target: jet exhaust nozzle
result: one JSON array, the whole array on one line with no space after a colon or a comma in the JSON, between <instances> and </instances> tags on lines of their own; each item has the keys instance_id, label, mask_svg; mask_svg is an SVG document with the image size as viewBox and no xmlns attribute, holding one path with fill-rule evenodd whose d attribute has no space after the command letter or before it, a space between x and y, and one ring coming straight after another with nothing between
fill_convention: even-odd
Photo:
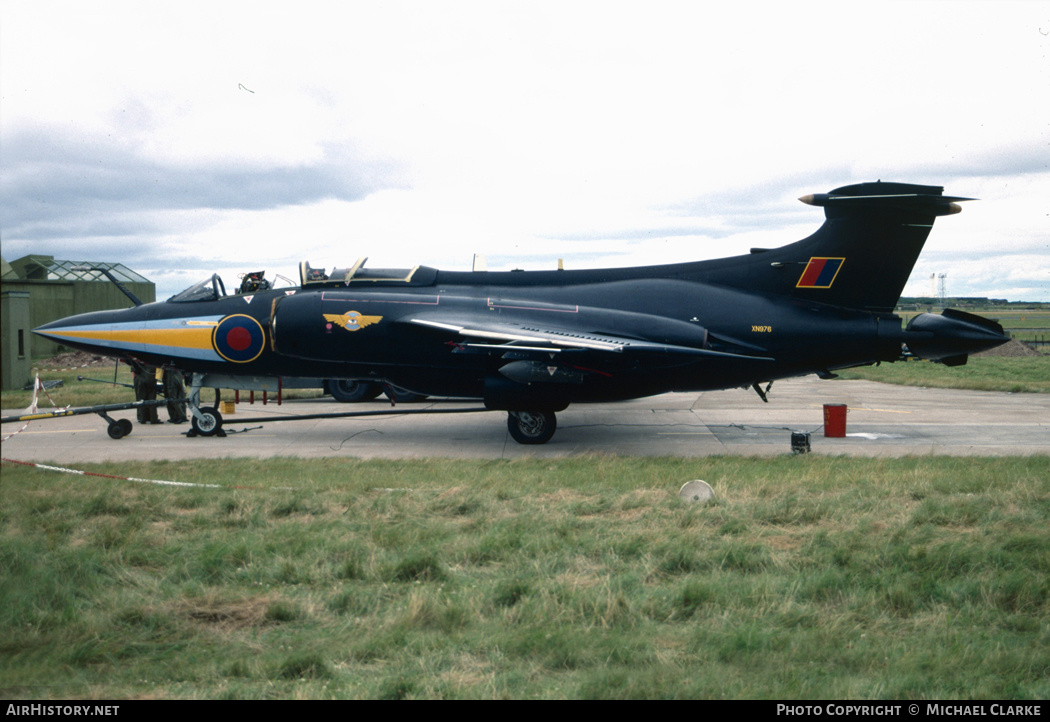
<instances>
[{"instance_id":1,"label":"jet exhaust nozzle","mask_svg":"<svg viewBox=\"0 0 1050 722\"><path fill-rule=\"evenodd\" d=\"M911 320L905 330L904 341L909 351L915 356L923 359L943 361L949 365L962 365L968 355L996 347L1010 340L1000 324L976 315L952 309L945 309L941 314L923 313Z\"/></svg>"}]
</instances>

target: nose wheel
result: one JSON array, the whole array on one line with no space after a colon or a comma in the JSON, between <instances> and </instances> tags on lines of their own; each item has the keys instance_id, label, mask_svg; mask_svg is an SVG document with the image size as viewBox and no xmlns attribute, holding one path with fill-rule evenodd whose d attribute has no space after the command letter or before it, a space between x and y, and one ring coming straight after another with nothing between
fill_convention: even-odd
<instances>
[{"instance_id":1,"label":"nose wheel","mask_svg":"<svg viewBox=\"0 0 1050 722\"><path fill-rule=\"evenodd\" d=\"M213 407L201 407L197 409L191 409L191 431L188 435L211 436L225 436L225 432L222 431L223 418L217 409Z\"/></svg>"},{"instance_id":2,"label":"nose wheel","mask_svg":"<svg viewBox=\"0 0 1050 722\"><path fill-rule=\"evenodd\" d=\"M551 439L556 429L556 417L554 412L535 412L513 411L508 413L508 430L514 440L521 444L534 445L543 444Z\"/></svg>"},{"instance_id":3,"label":"nose wheel","mask_svg":"<svg viewBox=\"0 0 1050 722\"><path fill-rule=\"evenodd\" d=\"M189 397L187 407L190 416L191 428L187 433L186 437L207 436L214 436L225 437L226 433L222 429L223 419L217 408L219 401L219 389L215 388L215 406L200 406L200 393L206 375L198 373L193 373L191 379Z\"/></svg>"}]
</instances>

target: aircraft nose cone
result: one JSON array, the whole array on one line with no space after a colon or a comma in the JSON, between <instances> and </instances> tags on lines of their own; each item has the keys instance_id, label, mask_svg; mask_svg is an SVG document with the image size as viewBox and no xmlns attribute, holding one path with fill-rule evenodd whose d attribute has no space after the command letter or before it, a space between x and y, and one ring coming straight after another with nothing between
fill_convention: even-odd
<instances>
[{"instance_id":1,"label":"aircraft nose cone","mask_svg":"<svg viewBox=\"0 0 1050 722\"><path fill-rule=\"evenodd\" d=\"M107 342L108 331L113 327L112 312L102 311L67 317L44 324L31 330L34 334L69 347L92 352L106 354L107 347L112 351L112 344Z\"/></svg>"},{"instance_id":2,"label":"aircraft nose cone","mask_svg":"<svg viewBox=\"0 0 1050 722\"><path fill-rule=\"evenodd\" d=\"M88 313L58 319L47 323L32 329L33 333L44 336L53 337L57 335L62 335L75 328L86 328L98 326L105 321L99 318L100 313Z\"/></svg>"},{"instance_id":3,"label":"aircraft nose cone","mask_svg":"<svg viewBox=\"0 0 1050 722\"><path fill-rule=\"evenodd\" d=\"M55 320L32 329L32 333L48 338L57 339L61 334L62 329L68 328L72 317Z\"/></svg>"}]
</instances>

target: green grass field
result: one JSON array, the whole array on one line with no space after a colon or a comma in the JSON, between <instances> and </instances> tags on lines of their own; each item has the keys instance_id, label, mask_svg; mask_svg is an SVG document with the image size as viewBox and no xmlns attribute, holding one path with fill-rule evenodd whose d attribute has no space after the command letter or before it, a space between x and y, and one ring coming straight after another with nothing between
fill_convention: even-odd
<instances>
[{"instance_id":1,"label":"green grass field","mask_svg":"<svg viewBox=\"0 0 1050 722\"><path fill-rule=\"evenodd\" d=\"M1050 694L1050 457L857 459L787 455L779 458L648 459L594 456L557 461L362 461L351 459L134 463L87 467L99 473L221 485L219 489L166 487L107 478L63 474L4 463L0 498L0 693L9 698L525 698L1046 699ZM704 507L677 500L680 484L698 477L714 485L717 499Z\"/></svg>"},{"instance_id":2,"label":"green grass field","mask_svg":"<svg viewBox=\"0 0 1050 722\"><path fill-rule=\"evenodd\" d=\"M1011 357L979 356L971 357L965 366L951 367L940 364L918 360L847 369L837 372L843 379L859 379L904 385L937 388L964 389L1018 393L1024 392L1041 393L1050 393L1050 356Z\"/></svg>"}]
</instances>

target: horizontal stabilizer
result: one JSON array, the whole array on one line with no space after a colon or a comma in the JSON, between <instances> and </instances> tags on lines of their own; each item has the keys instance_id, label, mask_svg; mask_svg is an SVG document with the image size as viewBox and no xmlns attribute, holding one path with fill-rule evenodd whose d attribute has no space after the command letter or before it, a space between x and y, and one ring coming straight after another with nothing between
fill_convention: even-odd
<instances>
[{"instance_id":1,"label":"horizontal stabilizer","mask_svg":"<svg viewBox=\"0 0 1050 722\"><path fill-rule=\"evenodd\" d=\"M809 205L824 207L829 218L837 211L852 211L868 209L875 210L895 210L927 213L933 216L951 215L962 211L959 202L971 201L976 199L966 197L944 196L942 187L894 183L870 183L844 187L827 193L808 194L799 198L800 201Z\"/></svg>"}]
</instances>

